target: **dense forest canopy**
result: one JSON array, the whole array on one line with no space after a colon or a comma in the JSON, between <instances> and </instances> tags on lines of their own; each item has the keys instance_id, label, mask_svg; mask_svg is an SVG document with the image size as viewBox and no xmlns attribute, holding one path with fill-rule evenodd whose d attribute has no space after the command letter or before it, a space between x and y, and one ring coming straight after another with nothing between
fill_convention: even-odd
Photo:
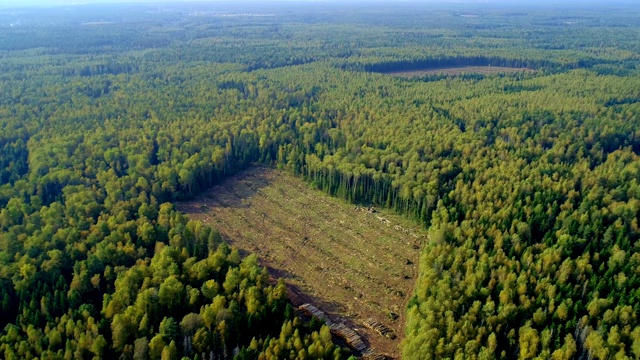
<instances>
[{"instance_id":1,"label":"dense forest canopy","mask_svg":"<svg viewBox=\"0 0 640 360\"><path fill-rule=\"evenodd\" d=\"M408 306L403 358L508 358L599 359L640 357L640 69L640 7L631 5L511 6L484 4L385 3L344 5L305 3L258 4L184 3L155 5L82 5L36 9L0 9L0 357L8 359L52 358L216 359L239 358L344 358L349 353L333 344L328 327L299 321L286 301L284 284L272 282L253 254L243 258L223 241L218 232L176 212L170 202L192 197L233 173L259 162L287 169L318 188L349 201L392 208L429 228L431 237L423 249L415 293ZM519 67L516 73L441 75L395 78L386 71L466 66Z\"/></svg>"}]
</instances>

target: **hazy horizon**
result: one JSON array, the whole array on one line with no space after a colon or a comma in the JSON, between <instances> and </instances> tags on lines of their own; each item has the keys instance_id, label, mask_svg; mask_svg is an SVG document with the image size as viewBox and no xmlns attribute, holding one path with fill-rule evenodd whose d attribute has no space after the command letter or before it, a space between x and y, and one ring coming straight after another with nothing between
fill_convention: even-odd
<instances>
[{"instance_id":1,"label":"hazy horizon","mask_svg":"<svg viewBox=\"0 0 640 360\"><path fill-rule=\"evenodd\" d=\"M547 5L600 5L607 6L623 4L624 5L639 5L635 0L616 0L612 1L594 0L494 0L403 0L399 1L387 0L349 0L345 1L331 0L238 0L234 1L226 0L3 0L0 4L0 8L27 7L51 7L75 5L104 4L145 4L188 3L254 3L261 4L291 2L322 3L357 3L361 4L370 3L427 3L490 4L519 5L536 5L540 6Z\"/></svg>"}]
</instances>

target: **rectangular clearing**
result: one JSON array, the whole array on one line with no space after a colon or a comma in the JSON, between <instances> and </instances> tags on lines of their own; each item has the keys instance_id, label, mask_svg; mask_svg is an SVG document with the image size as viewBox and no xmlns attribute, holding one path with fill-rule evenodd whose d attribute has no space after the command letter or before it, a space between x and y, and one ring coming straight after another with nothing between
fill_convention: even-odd
<instances>
[{"instance_id":1,"label":"rectangular clearing","mask_svg":"<svg viewBox=\"0 0 640 360\"><path fill-rule=\"evenodd\" d=\"M328 314L334 322L342 322L354 329L374 350L398 358L400 341L404 334L404 312L415 282L420 248L428 235L418 225L398 215L356 206L312 189L304 182L279 170L257 166L231 177L195 200L177 204L178 209L199 220L218 229L231 244L246 252L256 253L274 277L283 278L289 287L309 302ZM371 325L372 321L389 329L393 332L384 336Z\"/></svg>"}]
</instances>

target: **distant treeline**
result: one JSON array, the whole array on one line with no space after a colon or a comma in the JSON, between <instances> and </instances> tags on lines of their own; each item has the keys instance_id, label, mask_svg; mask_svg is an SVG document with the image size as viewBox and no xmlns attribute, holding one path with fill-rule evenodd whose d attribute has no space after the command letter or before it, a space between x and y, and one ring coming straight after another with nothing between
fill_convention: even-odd
<instances>
[{"instance_id":1,"label":"distant treeline","mask_svg":"<svg viewBox=\"0 0 640 360\"><path fill-rule=\"evenodd\" d=\"M346 69L360 69L364 71L371 72L387 73L401 71L424 70L471 66L484 66L503 67L527 69L542 69L552 71L556 71L587 67L591 67L600 61L592 61L580 60L572 64L563 64L547 60L513 59L497 57L491 57L475 56L473 57L446 57L415 59L395 61L382 61L378 63L360 64L351 66L347 65L342 67Z\"/></svg>"}]
</instances>

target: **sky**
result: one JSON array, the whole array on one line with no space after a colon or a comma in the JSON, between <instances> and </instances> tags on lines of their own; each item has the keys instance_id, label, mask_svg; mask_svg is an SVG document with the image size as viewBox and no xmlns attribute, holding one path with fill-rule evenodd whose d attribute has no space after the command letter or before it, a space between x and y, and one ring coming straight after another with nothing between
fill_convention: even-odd
<instances>
[{"instance_id":1,"label":"sky","mask_svg":"<svg viewBox=\"0 0 640 360\"><path fill-rule=\"evenodd\" d=\"M64 5L98 3L144 3L191 2L198 1L213 2L217 1L238 2L227 0L0 0L0 8L31 6L39 6L50 7ZM402 0L402 2L412 1L421 2L441 2L472 3L502 3L515 5L518 4L531 4L548 2L551 4L579 4L583 3L607 5L614 2L625 4L639 4L640 0L544 0L451 0ZM368 0L345 0L341 1L333 0L252 0L252 2L264 3L273 2L293 1L304 2L355 2L366 3ZM399 0L387 0L391 3ZM244 2L250 0L240 0ZM380 3L380 0L375 1Z\"/></svg>"}]
</instances>

